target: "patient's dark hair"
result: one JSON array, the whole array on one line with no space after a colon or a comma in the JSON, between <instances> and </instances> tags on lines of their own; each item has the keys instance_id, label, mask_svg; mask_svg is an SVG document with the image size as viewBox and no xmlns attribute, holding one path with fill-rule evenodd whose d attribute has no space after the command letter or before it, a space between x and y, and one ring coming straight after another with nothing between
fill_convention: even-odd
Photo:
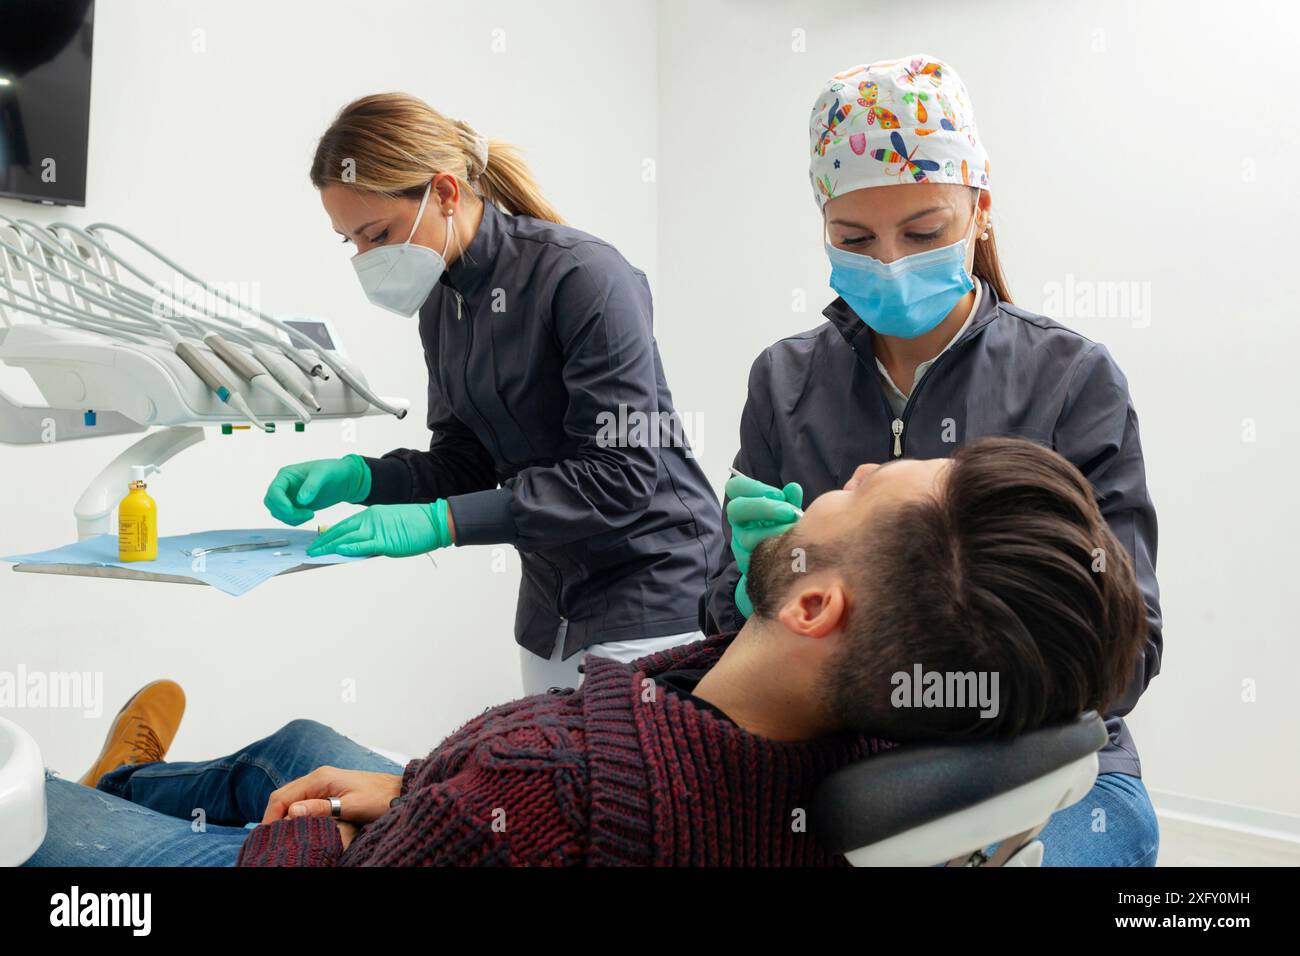
<instances>
[{"instance_id":1,"label":"patient's dark hair","mask_svg":"<svg viewBox=\"0 0 1300 956\"><path fill-rule=\"evenodd\" d=\"M984 438L959 448L939 494L900 504L868 527L843 536L826 552L850 584L848 639L823 676L827 709L838 725L893 740L952 740L1013 736L1039 727L1068 722L1090 708L1101 713L1122 696L1134 675L1146 632L1145 608L1129 555L1102 519L1090 485L1073 465L1048 448L1021 439ZM998 714L981 718L978 708L892 706L893 674L912 671L917 663L926 671L999 674ZM817 560L809 550L810 569Z\"/></svg>"}]
</instances>

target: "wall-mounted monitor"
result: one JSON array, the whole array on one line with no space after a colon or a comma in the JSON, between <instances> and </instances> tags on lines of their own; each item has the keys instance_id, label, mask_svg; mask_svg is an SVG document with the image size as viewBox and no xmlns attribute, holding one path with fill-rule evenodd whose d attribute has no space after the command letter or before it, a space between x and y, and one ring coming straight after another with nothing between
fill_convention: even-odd
<instances>
[{"instance_id":1,"label":"wall-mounted monitor","mask_svg":"<svg viewBox=\"0 0 1300 956\"><path fill-rule=\"evenodd\" d=\"M85 206L87 167L94 8L94 0L0 0L0 196L53 204Z\"/></svg>"}]
</instances>

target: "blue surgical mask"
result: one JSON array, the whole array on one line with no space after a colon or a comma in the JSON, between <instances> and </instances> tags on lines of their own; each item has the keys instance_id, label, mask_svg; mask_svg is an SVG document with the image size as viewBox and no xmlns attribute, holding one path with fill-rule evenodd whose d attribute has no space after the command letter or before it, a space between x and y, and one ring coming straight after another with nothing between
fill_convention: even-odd
<instances>
[{"instance_id":1,"label":"blue surgical mask","mask_svg":"<svg viewBox=\"0 0 1300 956\"><path fill-rule=\"evenodd\" d=\"M862 321L879 334L901 338L915 338L932 330L950 313L962 296L974 288L973 278L965 267L968 244L965 237L954 244L898 258L888 263L825 243L831 266L830 284Z\"/></svg>"},{"instance_id":2,"label":"blue surgical mask","mask_svg":"<svg viewBox=\"0 0 1300 956\"><path fill-rule=\"evenodd\" d=\"M367 297L372 304L405 317L412 317L425 302L446 268L445 254L449 246L452 233L452 216L447 216L447 238L442 254L411 241L424 213L432 186L432 181L423 196L410 236L405 244L379 246L353 257L352 263Z\"/></svg>"}]
</instances>

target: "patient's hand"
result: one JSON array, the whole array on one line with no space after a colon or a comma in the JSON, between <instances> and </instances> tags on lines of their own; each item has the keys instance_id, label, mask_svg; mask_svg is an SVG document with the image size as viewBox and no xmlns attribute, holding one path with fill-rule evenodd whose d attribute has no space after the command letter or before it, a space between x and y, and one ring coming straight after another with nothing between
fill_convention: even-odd
<instances>
[{"instance_id":1,"label":"patient's hand","mask_svg":"<svg viewBox=\"0 0 1300 956\"><path fill-rule=\"evenodd\" d=\"M268 823L289 817L307 815L330 816L329 796L335 796L341 799L341 820L364 826L388 812L391 800L400 794L402 777L397 775L342 769L324 766L285 785L272 793L261 823ZM345 846L351 836L344 835Z\"/></svg>"}]
</instances>

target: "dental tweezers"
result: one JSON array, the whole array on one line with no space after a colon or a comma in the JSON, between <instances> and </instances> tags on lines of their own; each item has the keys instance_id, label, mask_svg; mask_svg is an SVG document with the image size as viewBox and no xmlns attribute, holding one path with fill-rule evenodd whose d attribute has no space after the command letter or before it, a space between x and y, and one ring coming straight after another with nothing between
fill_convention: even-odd
<instances>
[{"instance_id":1,"label":"dental tweezers","mask_svg":"<svg viewBox=\"0 0 1300 956\"><path fill-rule=\"evenodd\" d=\"M229 545L206 549L195 549L184 552L188 557L200 557L210 554L248 551L289 546L290 542L286 540L271 540L273 541L254 542Z\"/></svg>"}]
</instances>

